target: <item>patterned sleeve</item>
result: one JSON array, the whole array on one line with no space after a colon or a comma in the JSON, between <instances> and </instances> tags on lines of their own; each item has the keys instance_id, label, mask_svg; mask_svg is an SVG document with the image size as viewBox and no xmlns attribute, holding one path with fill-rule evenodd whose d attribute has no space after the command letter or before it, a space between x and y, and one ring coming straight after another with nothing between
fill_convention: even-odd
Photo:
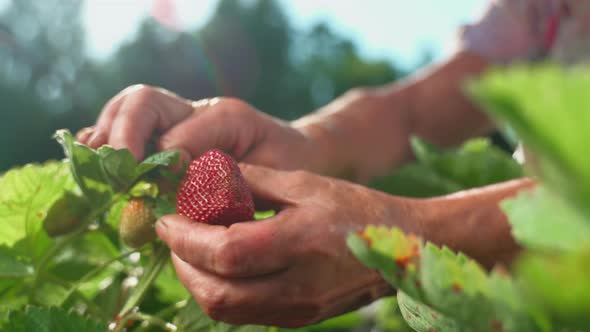
<instances>
[{"instance_id":1,"label":"patterned sleeve","mask_svg":"<svg viewBox=\"0 0 590 332\"><path fill-rule=\"evenodd\" d=\"M491 0L482 15L472 23L461 27L458 37L458 49L470 51L483 57L492 63L505 64L514 61L529 59L539 48L539 36L535 32L533 27L538 24L539 17L533 14L540 12L533 6L537 5L542 1L528 0Z\"/></svg>"}]
</instances>

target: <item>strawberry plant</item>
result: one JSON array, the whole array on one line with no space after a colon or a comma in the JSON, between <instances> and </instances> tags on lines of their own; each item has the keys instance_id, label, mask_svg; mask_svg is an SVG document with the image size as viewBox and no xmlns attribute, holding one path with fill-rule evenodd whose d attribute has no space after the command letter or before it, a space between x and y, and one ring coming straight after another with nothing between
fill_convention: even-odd
<instances>
[{"instance_id":1,"label":"strawberry plant","mask_svg":"<svg viewBox=\"0 0 590 332\"><path fill-rule=\"evenodd\" d=\"M138 163L127 149L116 150L106 146L93 150L76 143L69 131L61 130L54 136L63 147L67 160L28 165L8 171L0 180L0 233L0 331L121 331L128 330L145 331L258 330L263 328L251 327L233 327L212 321L199 311L198 306L189 300L190 296L176 279L169 258L168 249L157 241L153 225L159 215L175 212L175 193L160 192L158 184L165 180L174 187L180 183L181 178L167 170L178 163L178 155L174 152L159 152ZM252 217L253 205L250 198L248 217ZM193 328L194 323L201 328Z\"/></svg>"}]
</instances>

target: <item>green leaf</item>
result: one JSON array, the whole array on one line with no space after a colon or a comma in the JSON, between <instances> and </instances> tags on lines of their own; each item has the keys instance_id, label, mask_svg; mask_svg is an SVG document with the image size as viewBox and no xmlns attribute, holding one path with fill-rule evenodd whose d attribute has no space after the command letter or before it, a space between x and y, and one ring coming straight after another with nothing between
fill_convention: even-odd
<instances>
[{"instance_id":1,"label":"green leaf","mask_svg":"<svg viewBox=\"0 0 590 332\"><path fill-rule=\"evenodd\" d=\"M173 323L178 327L178 332L263 332L269 329L265 327L247 325L239 326L235 326L211 320L201 309L195 301L191 299L188 301L186 306L180 310L178 314L174 319Z\"/></svg>"},{"instance_id":2,"label":"green leaf","mask_svg":"<svg viewBox=\"0 0 590 332\"><path fill-rule=\"evenodd\" d=\"M414 300L402 291L399 291L397 297L398 302L402 315L410 327L419 332L430 332L434 331L445 332L451 332L460 331L456 322L437 311L432 309L420 302Z\"/></svg>"},{"instance_id":3,"label":"green leaf","mask_svg":"<svg viewBox=\"0 0 590 332\"><path fill-rule=\"evenodd\" d=\"M67 293L67 289L65 284L61 284L61 281L56 280L52 280L47 276L43 276L44 280L39 285L36 290L33 298L29 304L33 303L37 305L46 306L60 306Z\"/></svg>"},{"instance_id":4,"label":"green leaf","mask_svg":"<svg viewBox=\"0 0 590 332\"><path fill-rule=\"evenodd\" d=\"M47 237L42 229L42 221L51 205L67 190L74 190L76 185L71 176L67 164L60 162L49 162L42 165L27 165L23 167L10 170L0 178L0 228L0 244L12 246L18 241L26 238L23 253L32 257L39 252L40 247L44 242L42 238Z\"/></svg>"},{"instance_id":5,"label":"green leaf","mask_svg":"<svg viewBox=\"0 0 590 332\"><path fill-rule=\"evenodd\" d=\"M33 275L34 269L29 260L25 258L20 256L18 252L12 248L4 246L0 246L0 278L22 278L29 277Z\"/></svg>"},{"instance_id":6,"label":"green leaf","mask_svg":"<svg viewBox=\"0 0 590 332\"><path fill-rule=\"evenodd\" d=\"M438 173L455 182L460 184L463 189L468 189L505 181L523 176L523 172L521 166L507 154L503 151L493 146L488 139L479 138L470 140L463 144L458 150L445 153L439 158L432 162L433 166Z\"/></svg>"},{"instance_id":7,"label":"green leaf","mask_svg":"<svg viewBox=\"0 0 590 332\"><path fill-rule=\"evenodd\" d=\"M189 297L190 295L184 286L180 282L170 261L163 269L154 283L154 285L157 289L157 298L161 301L167 303L173 303L178 302Z\"/></svg>"},{"instance_id":8,"label":"green leaf","mask_svg":"<svg viewBox=\"0 0 590 332\"><path fill-rule=\"evenodd\" d=\"M551 331L551 324L546 314L540 311L537 305L528 302L522 291L521 285L507 274L501 267L491 272L488 281L491 292L489 294L493 301L495 314L498 319L496 322L496 327L500 327L505 331L542 331L547 332Z\"/></svg>"},{"instance_id":9,"label":"green leaf","mask_svg":"<svg viewBox=\"0 0 590 332\"><path fill-rule=\"evenodd\" d=\"M372 180L370 186L376 189L397 195L416 197L431 197L505 181L524 176L521 166L503 151L495 147L486 139L481 138L468 141L458 148L442 151L418 138L412 138L412 146L418 161L403 167L388 176Z\"/></svg>"},{"instance_id":10,"label":"green leaf","mask_svg":"<svg viewBox=\"0 0 590 332\"><path fill-rule=\"evenodd\" d=\"M414 154L417 160L423 164L427 164L441 155L442 151L436 146L416 136L412 136L410 139L410 144Z\"/></svg>"},{"instance_id":11,"label":"green leaf","mask_svg":"<svg viewBox=\"0 0 590 332\"><path fill-rule=\"evenodd\" d=\"M362 324L367 322L367 319L362 316L358 311L354 311L349 313L332 318L313 325L300 328L294 330L286 329L281 329L281 331L313 332L347 332L355 329L356 328L360 329L362 326Z\"/></svg>"},{"instance_id":12,"label":"green leaf","mask_svg":"<svg viewBox=\"0 0 590 332\"><path fill-rule=\"evenodd\" d=\"M255 220L260 220L269 218L274 216L277 213L273 210L269 210L267 211L256 211L254 217Z\"/></svg>"},{"instance_id":13,"label":"green leaf","mask_svg":"<svg viewBox=\"0 0 590 332\"><path fill-rule=\"evenodd\" d=\"M191 299L188 302L186 306L182 308L173 320L173 324L178 327L178 332L191 332L210 331L214 323L211 319L207 317L200 307L195 301Z\"/></svg>"},{"instance_id":14,"label":"green leaf","mask_svg":"<svg viewBox=\"0 0 590 332\"><path fill-rule=\"evenodd\" d=\"M116 315L120 309L121 304L121 300L124 295L125 289L124 282L126 275L122 273L116 273L109 276L109 278L103 281L100 290L95 295L92 300L100 310L100 315L102 319L106 321L111 319L116 316Z\"/></svg>"},{"instance_id":15,"label":"green leaf","mask_svg":"<svg viewBox=\"0 0 590 332\"><path fill-rule=\"evenodd\" d=\"M9 317L9 310L7 309L0 308L0 328L5 325L8 321Z\"/></svg>"},{"instance_id":16,"label":"green leaf","mask_svg":"<svg viewBox=\"0 0 590 332\"><path fill-rule=\"evenodd\" d=\"M459 191L464 188L461 185L437 173L433 168L427 165L415 163L410 165L405 166L388 176L382 177L371 181L370 187L394 195L413 197L433 197Z\"/></svg>"},{"instance_id":17,"label":"green leaf","mask_svg":"<svg viewBox=\"0 0 590 332\"><path fill-rule=\"evenodd\" d=\"M53 308L29 307L22 311L14 311L9 314L8 322L3 330L13 332L78 332L82 331L87 332L107 332L106 325L83 317L73 313L69 313L61 309Z\"/></svg>"},{"instance_id":18,"label":"green leaf","mask_svg":"<svg viewBox=\"0 0 590 332\"><path fill-rule=\"evenodd\" d=\"M590 283L588 279L590 275L590 250L583 253L553 254L526 254L517 262L517 271L530 301L539 305L564 327L586 331L590 328L590 290Z\"/></svg>"},{"instance_id":19,"label":"green leaf","mask_svg":"<svg viewBox=\"0 0 590 332\"><path fill-rule=\"evenodd\" d=\"M440 249L429 243L423 250L421 262L421 280L428 303L462 323L474 327L478 324L487 325L495 319L493 314L491 301L484 299L490 292L486 274L482 268L473 261L461 255L457 255L446 248Z\"/></svg>"},{"instance_id":20,"label":"green leaf","mask_svg":"<svg viewBox=\"0 0 590 332\"><path fill-rule=\"evenodd\" d=\"M101 159L102 166L112 185L120 191L126 190L132 183L134 179L135 169L137 167L137 163L134 157L128 149L120 149L116 150L109 146L102 146L97 151Z\"/></svg>"},{"instance_id":21,"label":"green leaf","mask_svg":"<svg viewBox=\"0 0 590 332\"><path fill-rule=\"evenodd\" d=\"M102 165L100 157L97 152L75 141L70 132L66 130L58 130L54 136L62 146L71 166L71 171L76 181L84 194L88 199L90 204L98 208L102 207L109 202L112 197L113 193L109 178Z\"/></svg>"},{"instance_id":22,"label":"green leaf","mask_svg":"<svg viewBox=\"0 0 590 332\"><path fill-rule=\"evenodd\" d=\"M154 212L157 218L159 218L165 215L172 214L176 214L176 208L175 201L176 193L169 193L164 195L160 195L155 201L155 205Z\"/></svg>"},{"instance_id":23,"label":"green leaf","mask_svg":"<svg viewBox=\"0 0 590 332\"><path fill-rule=\"evenodd\" d=\"M501 279L497 273L490 275L474 261L462 254L454 252L446 248L439 248L432 244L423 245L419 239L405 235L396 228L389 229L385 227L368 226L363 232L349 236L347 240L349 247L358 259L368 267L375 268L395 287L416 301L444 315L457 323L456 327L462 331L495 331L499 329L506 331L542 331L544 317L525 305L521 300L519 289L509 277ZM429 311L417 315L416 310L412 310L417 326L432 321L427 317L421 317Z\"/></svg>"},{"instance_id":24,"label":"green leaf","mask_svg":"<svg viewBox=\"0 0 590 332\"><path fill-rule=\"evenodd\" d=\"M397 297L392 296L379 300L377 310L375 317L375 326L378 331L389 332L409 332L414 331L407 323L405 319L402 315L401 309ZM398 290L398 297L400 293Z\"/></svg>"},{"instance_id":25,"label":"green leaf","mask_svg":"<svg viewBox=\"0 0 590 332\"><path fill-rule=\"evenodd\" d=\"M0 309L5 310L17 310L22 308L29 302L30 279L12 278L7 279L5 278L0 278Z\"/></svg>"},{"instance_id":26,"label":"green leaf","mask_svg":"<svg viewBox=\"0 0 590 332\"><path fill-rule=\"evenodd\" d=\"M133 197L141 198L144 197L157 198L159 193L159 189L157 185L154 183L152 183L144 181L140 181L134 185L129 191L129 194Z\"/></svg>"},{"instance_id":27,"label":"green leaf","mask_svg":"<svg viewBox=\"0 0 590 332\"><path fill-rule=\"evenodd\" d=\"M164 151L157 153L150 156L143 161L138 166L135 170L135 179L137 179L148 172L158 167L169 167L178 164L180 155L178 151Z\"/></svg>"},{"instance_id":28,"label":"green leaf","mask_svg":"<svg viewBox=\"0 0 590 332\"><path fill-rule=\"evenodd\" d=\"M105 221L109 225L114 229L117 230L119 225L122 214L124 208L128 202L126 199L122 199L112 205L110 209L107 213Z\"/></svg>"},{"instance_id":29,"label":"green leaf","mask_svg":"<svg viewBox=\"0 0 590 332\"><path fill-rule=\"evenodd\" d=\"M72 244L63 249L50 266L49 268L52 274L64 280L70 281L74 281L78 280L88 272L119 255L119 251L108 238L105 233L99 232L90 232L74 240Z\"/></svg>"},{"instance_id":30,"label":"green leaf","mask_svg":"<svg viewBox=\"0 0 590 332\"><path fill-rule=\"evenodd\" d=\"M590 67L586 66L571 68L565 68L555 65L542 66L520 66L505 70L496 70L487 74L480 81L472 83L468 89L473 98L489 113L501 121L507 121L523 140L527 148L533 152L537 160L536 171L545 181L550 188L565 195L590 217L590 156L587 145L590 140L590 132L587 127L590 122Z\"/></svg>"},{"instance_id":31,"label":"green leaf","mask_svg":"<svg viewBox=\"0 0 590 332\"><path fill-rule=\"evenodd\" d=\"M503 201L501 205L512 226L512 232L517 241L528 248L552 251L558 250L563 251L585 250L590 249L590 225L586 218L561 198L551 193L545 187L538 187L531 191L522 191L517 197Z\"/></svg>"},{"instance_id":32,"label":"green leaf","mask_svg":"<svg viewBox=\"0 0 590 332\"><path fill-rule=\"evenodd\" d=\"M382 226L376 226L370 225L363 231L357 234L348 235L347 242L349 248L359 260L367 266L371 268L377 269L388 282L395 287L402 289L407 293L418 299L422 299L422 291L419 286L417 271L417 265L419 261L420 253L421 241L414 236L407 236L397 228L389 228Z\"/></svg>"}]
</instances>

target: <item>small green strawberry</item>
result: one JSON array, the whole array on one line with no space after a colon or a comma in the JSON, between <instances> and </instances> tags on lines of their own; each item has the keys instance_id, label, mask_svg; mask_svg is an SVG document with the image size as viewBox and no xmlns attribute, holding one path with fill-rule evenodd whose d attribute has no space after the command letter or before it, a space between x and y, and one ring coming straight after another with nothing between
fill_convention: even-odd
<instances>
[{"instance_id":1,"label":"small green strawberry","mask_svg":"<svg viewBox=\"0 0 590 332\"><path fill-rule=\"evenodd\" d=\"M123 209L119 226L119 235L121 240L128 246L134 248L138 248L145 244L154 240L156 236L154 225L156 218L152 207L147 204L144 199L137 198L129 201Z\"/></svg>"},{"instance_id":2,"label":"small green strawberry","mask_svg":"<svg viewBox=\"0 0 590 332\"><path fill-rule=\"evenodd\" d=\"M43 227L49 236L54 237L69 233L79 226L83 219L87 216L90 211L90 209L85 199L71 192L65 192L63 196L53 203L46 215L43 222Z\"/></svg>"}]
</instances>

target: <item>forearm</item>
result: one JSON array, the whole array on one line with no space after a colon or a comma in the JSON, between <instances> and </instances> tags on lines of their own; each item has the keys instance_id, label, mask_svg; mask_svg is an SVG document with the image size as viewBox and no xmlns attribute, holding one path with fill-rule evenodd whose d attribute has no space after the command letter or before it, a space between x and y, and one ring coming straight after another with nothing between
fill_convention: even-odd
<instances>
[{"instance_id":1,"label":"forearm","mask_svg":"<svg viewBox=\"0 0 590 332\"><path fill-rule=\"evenodd\" d=\"M363 89L353 89L316 112L292 123L292 125L309 137L317 147L315 155L310 157L320 161L315 171L322 174L351 179L362 183L367 181L377 174L382 174L390 170L395 165L399 165L409 158L411 154L407 143L409 132L409 119L407 113L408 107L403 104L408 101L400 94L375 88L365 88Z\"/></svg>"},{"instance_id":2,"label":"forearm","mask_svg":"<svg viewBox=\"0 0 590 332\"><path fill-rule=\"evenodd\" d=\"M325 161L316 171L325 174L347 177L363 182L375 176L380 175L408 161L412 156L409 146L409 135L417 135L442 146L457 144L468 137L485 133L492 127L487 117L478 111L463 94L463 84L465 79L481 72L487 67L484 60L474 55L460 53L440 65L434 66L404 81L393 83L382 87L357 90L346 94L320 110L293 123L293 125L314 140L320 152L318 156Z\"/></svg>"},{"instance_id":3,"label":"forearm","mask_svg":"<svg viewBox=\"0 0 590 332\"><path fill-rule=\"evenodd\" d=\"M410 81L405 83L404 92L410 101L406 103L410 108L408 112L410 123L411 133L441 146L450 146L458 144L470 137L487 134L493 128L493 124L486 115L478 110L464 92L464 86L467 80L476 77L484 71L488 66L487 62L482 58L476 55L467 53L458 53L449 61L429 68L413 77Z\"/></svg>"},{"instance_id":4,"label":"forearm","mask_svg":"<svg viewBox=\"0 0 590 332\"><path fill-rule=\"evenodd\" d=\"M413 220L417 220L414 231L433 243L447 246L455 250L463 252L489 267L498 262L508 262L515 256L519 248L512 237L510 226L505 215L499 206L499 202L506 198L513 196L520 190L532 188L535 184L532 180L523 178L454 194L430 199L417 200L413 206Z\"/></svg>"}]
</instances>

